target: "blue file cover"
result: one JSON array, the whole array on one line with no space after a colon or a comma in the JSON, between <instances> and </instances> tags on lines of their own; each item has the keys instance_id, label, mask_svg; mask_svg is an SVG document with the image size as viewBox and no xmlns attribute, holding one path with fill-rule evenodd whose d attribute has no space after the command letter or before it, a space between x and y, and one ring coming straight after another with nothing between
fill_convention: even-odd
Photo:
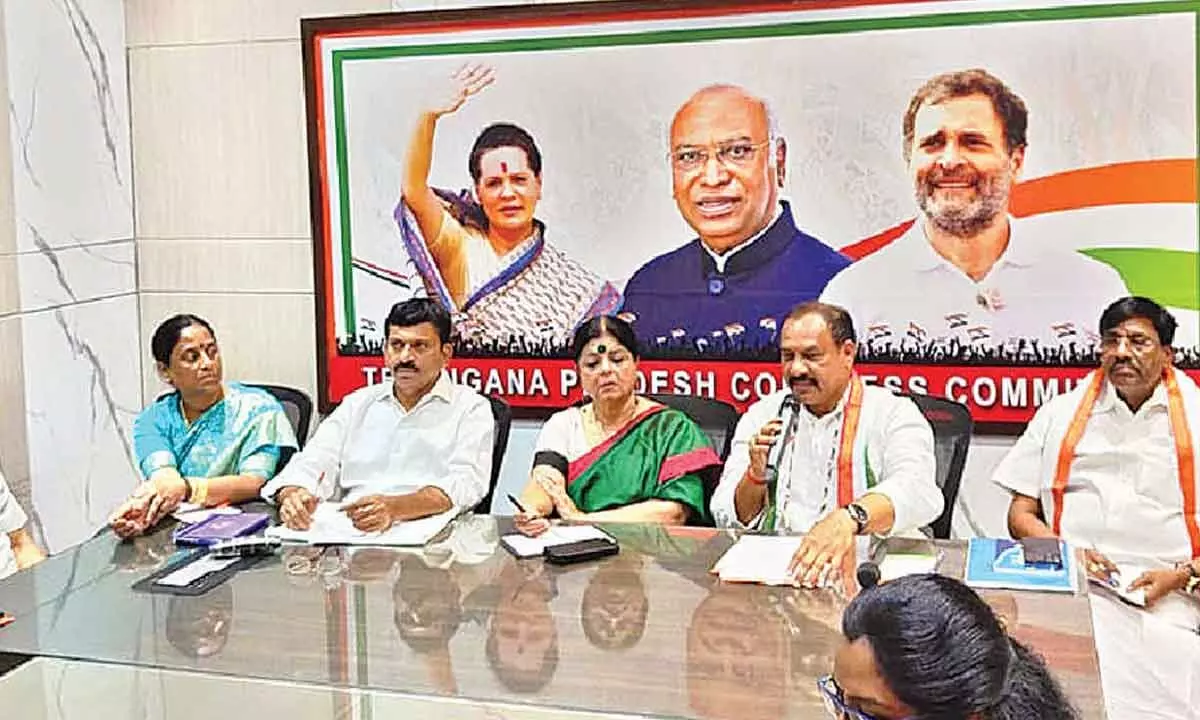
<instances>
[{"instance_id":1,"label":"blue file cover","mask_svg":"<svg viewBox=\"0 0 1200 720\"><path fill-rule=\"evenodd\" d=\"M173 538L177 544L206 546L234 538L254 534L265 528L270 522L270 515L263 513L248 513L230 515L213 515L203 521L189 525L182 526L174 531Z\"/></svg>"},{"instance_id":2,"label":"blue file cover","mask_svg":"<svg viewBox=\"0 0 1200 720\"><path fill-rule=\"evenodd\" d=\"M964 582L971 587L1075 593L1078 589L1075 560L1072 548L1067 543L1062 544L1063 567L1059 569L1049 569L1024 565L1023 547L1015 540L990 538L970 538Z\"/></svg>"}]
</instances>

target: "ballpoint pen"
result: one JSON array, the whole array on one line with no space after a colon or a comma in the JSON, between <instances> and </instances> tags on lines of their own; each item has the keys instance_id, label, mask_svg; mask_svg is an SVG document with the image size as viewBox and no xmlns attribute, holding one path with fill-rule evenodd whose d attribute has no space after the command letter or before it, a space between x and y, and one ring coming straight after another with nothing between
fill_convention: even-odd
<instances>
[{"instance_id":1,"label":"ballpoint pen","mask_svg":"<svg viewBox=\"0 0 1200 720\"><path fill-rule=\"evenodd\" d=\"M520 502L511 494L507 494L507 499L522 513L527 514L526 510Z\"/></svg>"}]
</instances>

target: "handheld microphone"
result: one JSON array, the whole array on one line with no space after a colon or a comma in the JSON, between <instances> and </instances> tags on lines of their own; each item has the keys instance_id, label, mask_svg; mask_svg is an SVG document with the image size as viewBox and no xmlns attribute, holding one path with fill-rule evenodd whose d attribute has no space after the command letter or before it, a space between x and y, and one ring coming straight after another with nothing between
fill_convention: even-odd
<instances>
[{"instance_id":1,"label":"handheld microphone","mask_svg":"<svg viewBox=\"0 0 1200 720\"><path fill-rule=\"evenodd\" d=\"M794 395L788 394L784 399L781 405L777 416L783 423L783 430L769 449L765 473L765 480L769 483L777 482L779 473L778 467L784 451L794 431L797 418L799 405Z\"/></svg>"},{"instance_id":2,"label":"handheld microphone","mask_svg":"<svg viewBox=\"0 0 1200 720\"><path fill-rule=\"evenodd\" d=\"M883 539L874 539L869 542L868 553L868 558L857 567L856 578L861 589L866 590L879 584L882 578L880 566L887 554L887 541Z\"/></svg>"}]
</instances>

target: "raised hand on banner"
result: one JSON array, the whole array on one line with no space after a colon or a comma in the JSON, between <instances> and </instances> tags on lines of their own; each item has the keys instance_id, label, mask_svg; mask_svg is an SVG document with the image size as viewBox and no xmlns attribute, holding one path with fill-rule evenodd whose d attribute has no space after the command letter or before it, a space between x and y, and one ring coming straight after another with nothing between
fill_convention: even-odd
<instances>
[{"instance_id":1,"label":"raised hand on banner","mask_svg":"<svg viewBox=\"0 0 1200 720\"><path fill-rule=\"evenodd\" d=\"M456 70L428 107L428 112L438 117L455 112L465 103L468 98L478 93L494 81L494 71L492 67L480 64L464 64Z\"/></svg>"}]
</instances>

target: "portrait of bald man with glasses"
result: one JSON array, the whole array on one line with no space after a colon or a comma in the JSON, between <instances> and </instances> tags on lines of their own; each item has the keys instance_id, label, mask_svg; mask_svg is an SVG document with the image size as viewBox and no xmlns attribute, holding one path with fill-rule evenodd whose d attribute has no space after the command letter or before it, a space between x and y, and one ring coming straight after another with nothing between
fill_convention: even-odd
<instances>
[{"instance_id":1,"label":"portrait of bald man with glasses","mask_svg":"<svg viewBox=\"0 0 1200 720\"><path fill-rule=\"evenodd\" d=\"M676 111L671 125L669 154L674 198L681 214L698 236L680 248L654 258L637 270L626 285L624 311L631 314L635 331L653 350L667 344L739 335L749 345L774 343L773 331L794 305L817 298L830 278L850 263L843 255L797 228L790 203L782 198L787 145L777 130L768 103L736 85L711 85L696 92ZM764 329L768 335L755 342Z\"/></svg>"}]
</instances>

